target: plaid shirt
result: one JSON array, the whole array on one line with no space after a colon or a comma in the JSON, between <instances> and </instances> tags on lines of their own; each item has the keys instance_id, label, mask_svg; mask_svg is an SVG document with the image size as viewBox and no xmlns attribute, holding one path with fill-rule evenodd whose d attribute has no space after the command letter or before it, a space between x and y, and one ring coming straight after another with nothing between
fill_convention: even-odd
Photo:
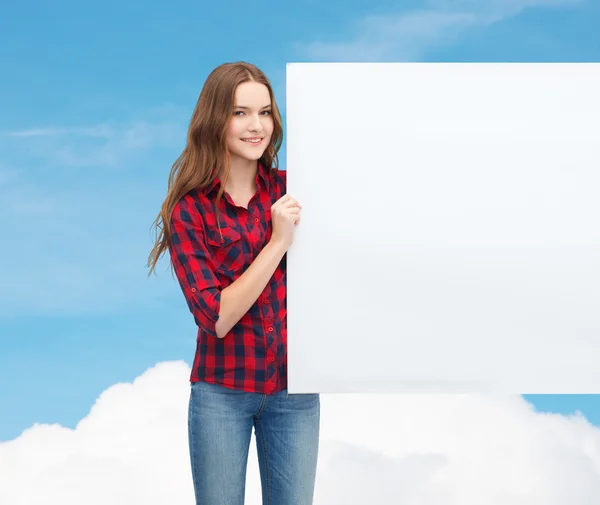
<instances>
[{"instance_id":1,"label":"plaid shirt","mask_svg":"<svg viewBox=\"0 0 600 505\"><path fill-rule=\"evenodd\" d=\"M221 339L217 338L215 328L220 306L220 292L243 273L270 239L272 230L270 213L271 205L286 193L286 175L284 171L269 172L259 164L256 180L257 193L248 204L248 209L236 206L227 193L223 193L219 205L218 218L221 224L222 239L216 221L216 198L220 183L218 179L206 189L189 191L175 206L171 219L172 243L170 247L171 261L188 306L198 327L197 343L190 381L204 381L243 391L270 394L287 388L286 255L282 260L261 295L236 325Z\"/></svg>"}]
</instances>

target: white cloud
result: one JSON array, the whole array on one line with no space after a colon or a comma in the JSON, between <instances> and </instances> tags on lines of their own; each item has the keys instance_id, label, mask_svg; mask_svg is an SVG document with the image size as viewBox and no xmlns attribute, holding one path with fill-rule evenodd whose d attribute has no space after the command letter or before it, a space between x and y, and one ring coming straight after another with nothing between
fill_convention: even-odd
<instances>
[{"instance_id":1,"label":"white cloud","mask_svg":"<svg viewBox=\"0 0 600 505\"><path fill-rule=\"evenodd\" d=\"M589 505L595 504L600 493L600 429L589 424L582 416L568 417L538 413L520 397L385 395L322 395L322 431L315 505L348 505L374 503L381 505ZM0 502L4 505L80 505L145 503L149 505L170 503L193 504L193 495L187 448L188 365L181 362L160 363L129 384L117 384L104 391L87 416L73 431L56 425L34 425L16 439L0 444ZM253 440L248 468L247 505L260 505L260 485L255 445Z\"/></svg>"},{"instance_id":2,"label":"white cloud","mask_svg":"<svg viewBox=\"0 0 600 505\"><path fill-rule=\"evenodd\" d=\"M11 132L7 135L26 143L19 147L31 156L53 166L85 168L89 167L114 168L126 166L132 159L153 149L163 147L172 147L180 143L182 138L185 139L185 126L173 121L167 121L155 123L141 120L123 124L103 125L75 128L32 129L23 131Z\"/></svg>"},{"instance_id":3,"label":"white cloud","mask_svg":"<svg viewBox=\"0 0 600 505\"><path fill-rule=\"evenodd\" d=\"M114 137L114 129L108 125L96 125L89 127L63 128L59 127L43 128L34 128L26 130L13 131L5 133L6 136L15 137L36 137L55 136L70 135L109 138Z\"/></svg>"},{"instance_id":4,"label":"white cloud","mask_svg":"<svg viewBox=\"0 0 600 505\"><path fill-rule=\"evenodd\" d=\"M353 34L350 38L339 42L326 42L316 41L306 44L299 44L295 47L302 54L314 60L325 61L381 61L385 60L398 61L420 59L430 48L455 42L461 35L471 28L490 25L516 15L529 8L539 7L563 6L579 3L580 0L438 0L429 2L427 8L384 15L368 16L357 22L353 29Z\"/></svg>"},{"instance_id":5,"label":"white cloud","mask_svg":"<svg viewBox=\"0 0 600 505\"><path fill-rule=\"evenodd\" d=\"M178 107L169 104L138 112L136 118L128 121L115 119L95 124L71 126L40 126L0 133L0 140L4 140L6 151L17 153L20 158L27 155L52 167L68 168L72 167L79 168L97 167L105 169L125 167L138 157L150 153L157 148L183 148L187 127L187 114Z\"/></svg>"}]
</instances>

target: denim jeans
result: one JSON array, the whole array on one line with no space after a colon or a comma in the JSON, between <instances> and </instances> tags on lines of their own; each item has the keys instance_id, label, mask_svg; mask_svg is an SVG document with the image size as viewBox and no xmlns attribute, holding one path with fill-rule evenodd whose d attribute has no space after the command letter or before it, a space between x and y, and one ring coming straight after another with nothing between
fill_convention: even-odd
<instances>
[{"instance_id":1,"label":"denim jeans","mask_svg":"<svg viewBox=\"0 0 600 505\"><path fill-rule=\"evenodd\" d=\"M248 455L252 430L254 426L262 489L263 505L311 505L313 501L318 450L320 415L320 399L318 394L288 394L287 390L271 395L239 391L200 381L191 385L188 420L189 446L193 481L197 505L243 505L244 501Z\"/></svg>"}]
</instances>

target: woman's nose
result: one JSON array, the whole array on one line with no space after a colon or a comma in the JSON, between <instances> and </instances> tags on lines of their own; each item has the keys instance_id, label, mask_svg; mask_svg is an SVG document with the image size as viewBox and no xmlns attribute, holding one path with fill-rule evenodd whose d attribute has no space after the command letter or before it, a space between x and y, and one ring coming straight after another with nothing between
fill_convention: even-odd
<instances>
[{"instance_id":1,"label":"woman's nose","mask_svg":"<svg viewBox=\"0 0 600 505\"><path fill-rule=\"evenodd\" d=\"M262 123L260 118L255 116L250 126L250 128L254 131L258 130L262 130Z\"/></svg>"}]
</instances>

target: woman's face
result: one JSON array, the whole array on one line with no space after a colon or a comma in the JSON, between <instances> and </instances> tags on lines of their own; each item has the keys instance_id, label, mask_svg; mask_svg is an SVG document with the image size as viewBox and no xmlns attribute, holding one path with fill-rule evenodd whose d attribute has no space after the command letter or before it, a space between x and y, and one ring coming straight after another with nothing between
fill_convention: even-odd
<instances>
[{"instance_id":1,"label":"woman's face","mask_svg":"<svg viewBox=\"0 0 600 505\"><path fill-rule=\"evenodd\" d=\"M231 155L232 161L236 158L248 161L256 161L260 158L269 144L273 131L273 122L270 95L267 86L254 82L246 82L239 85L236 90L234 106L227 136L227 144Z\"/></svg>"}]
</instances>

